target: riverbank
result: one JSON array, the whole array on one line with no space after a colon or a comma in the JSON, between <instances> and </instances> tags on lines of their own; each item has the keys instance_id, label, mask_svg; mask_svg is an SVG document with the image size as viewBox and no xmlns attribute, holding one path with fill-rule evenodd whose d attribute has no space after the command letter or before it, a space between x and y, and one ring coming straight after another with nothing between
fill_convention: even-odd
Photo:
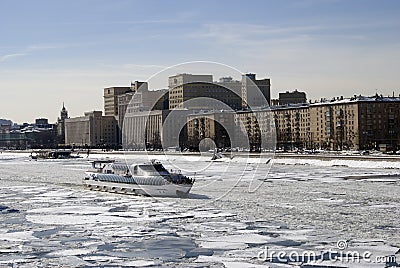
<instances>
[{"instance_id":1,"label":"riverbank","mask_svg":"<svg viewBox=\"0 0 400 268\"><path fill-rule=\"evenodd\" d=\"M400 155L391 155L380 153L375 153L367 155L363 155L350 152L321 152L313 154L297 153L278 152L272 153L264 153L260 155L266 157L270 157L276 159L306 159L325 160L327 161L340 159L347 160L370 161L400 161ZM96 155L100 154L113 156L111 155L175 155L196 156L201 154L196 152L183 152L161 151L104 151L100 149L91 149L90 152L91 155ZM227 156L242 157L247 157L256 158L260 156L259 153L239 152L234 152L230 153L222 153ZM4 150L0 153L31 153L33 150ZM87 154L87 151L80 151L81 155ZM210 154L211 158L211 153L207 152L201 155L205 155Z\"/></svg>"}]
</instances>

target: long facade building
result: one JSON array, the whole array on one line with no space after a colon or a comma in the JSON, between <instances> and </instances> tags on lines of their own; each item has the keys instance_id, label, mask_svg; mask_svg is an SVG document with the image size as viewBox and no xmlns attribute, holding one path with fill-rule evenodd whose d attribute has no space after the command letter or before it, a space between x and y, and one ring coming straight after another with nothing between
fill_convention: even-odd
<instances>
[{"instance_id":1,"label":"long facade building","mask_svg":"<svg viewBox=\"0 0 400 268\"><path fill-rule=\"evenodd\" d=\"M65 143L69 145L82 146L88 146L92 147L101 146L117 146L117 122L114 116L103 116L101 111L95 111L91 112L86 112L84 116L72 118L65 119Z\"/></svg>"},{"instance_id":2,"label":"long facade building","mask_svg":"<svg viewBox=\"0 0 400 268\"><path fill-rule=\"evenodd\" d=\"M219 109L241 110L243 108L252 108L268 106L270 101L270 79L256 79L256 74L247 74L242 76L242 81L236 81L229 77L222 77L219 82L213 82L212 75L202 75L180 74L178 75L169 77L169 109L183 108L190 109L206 110Z\"/></svg>"},{"instance_id":3,"label":"long facade building","mask_svg":"<svg viewBox=\"0 0 400 268\"><path fill-rule=\"evenodd\" d=\"M165 149L169 147L176 147L184 148L188 146L187 143L188 139L187 134L187 116L194 111L184 109L182 110L174 109L176 110L159 110L136 112L130 112L126 113L122 135L123 145L124 149L135 149L139 150L146 149Z\"/></svg>"},{"instance_id":4,"label":"long facade building","mask_svg":"<svg viewBox=\"0 0 400 268\"><path fill-rule=\"evenodd\" d=\"M150 147L155 148L160 148L162 145L162 127L164 120L168 113L168 111L141 111L143 112L127 113L124 120L124 126L122 134L122 138L124 149L135 149L142 150Z\"/></svg>"},{"instance_id":5,"label":"long facade building","mask_svg":"<svg viewBox=\"0 0 400 268\"><path fill-rule=\"evenodd\" d=\"M195 109L199 110L222 109L227 109L238 110L242 108L242 104L240 96L227 87L215 83L199 82L186 83L188 84L179 85L169 90L169 109Z\"/></svg>"},{"instance_id":6,"label":"long facade building","mask_svg":"<svg viewBox=\"0 0 400 268\"><path fill-rule=\"evenodd\" d=\"M291 148L324 149L336 150L351 149L370 149L393 150L397 149L400 144L400 98L386 97L364 97L360 96L349 99L339 99L329 102L325 102L309 104L301 104L285 106L276 106L271 108L274 115L277 134L277 147L286 149Z\"/></svg>"}]
</instances>

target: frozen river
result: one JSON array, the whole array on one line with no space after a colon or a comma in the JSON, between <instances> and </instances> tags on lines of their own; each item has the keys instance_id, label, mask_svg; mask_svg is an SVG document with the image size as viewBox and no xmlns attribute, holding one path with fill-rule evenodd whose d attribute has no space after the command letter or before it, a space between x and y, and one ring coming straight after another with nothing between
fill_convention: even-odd
<instances>
[{"instance_id":1,"label":"frozen river","mask_svg":"<svg viewBox=\"0 0 400 268\"><path fill-rule=\"evenodd\" d=\"M2 153L0 159L0 267L125 267L147 266L168 267L390 267L398 267L395 258L400 259L400 162L343 160L279 159L269 161L236 157L229 162L209 162L209 157L183 156L151 156L162 161L167 168L178 168L191 177L195 176L196 182L189 198L185 199L139 197L89 191L81 187L81 180L90 165L87 158L64 160L29 161L28 154ZM145 155L127 155L128 162L143 162ZM112 155L123 162L125 155ZM105 155L94 155L94 159Z\"/></svg>"}]
</instances>

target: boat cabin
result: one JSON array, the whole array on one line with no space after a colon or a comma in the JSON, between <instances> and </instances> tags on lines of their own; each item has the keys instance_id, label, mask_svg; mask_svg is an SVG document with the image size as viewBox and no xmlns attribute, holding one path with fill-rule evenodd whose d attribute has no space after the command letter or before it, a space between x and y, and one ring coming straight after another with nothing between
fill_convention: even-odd
<instances>
[{"instance_id":1,"label":"boat cabin","mask_svg":"<svg viewBox=\"0 0 400 268\"><path fill-rule=\"evenodd\" d=\"M110 160L106 159L107 160L99 160L91 161L92 167L94 169L98 172L103 172L103 171L107 166L108 165L115 162L114 160Z\"/></svg>"},{"instance_id":2,"label":"boat cabin","mask_svg":"<svg viewBox=\"0 0 400 268\"><path fill-rule=\"evenodd\" d=\"M133 175L144 176L157 176L161 175L162 176L166 176L170 174L161 163L157 162L153 162L150 164L143 164L135 165L133 168Z\"/></svg>"}]
</instances>

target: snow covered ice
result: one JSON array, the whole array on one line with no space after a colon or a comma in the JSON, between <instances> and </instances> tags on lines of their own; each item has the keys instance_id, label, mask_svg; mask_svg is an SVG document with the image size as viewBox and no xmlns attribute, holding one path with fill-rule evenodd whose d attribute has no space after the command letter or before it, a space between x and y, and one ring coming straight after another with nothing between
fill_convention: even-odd
<instances>
[{"instance_id":1,"label":"snow covered ice","mask_svg":"<svg viewBox=\"0 0 400 268\"><path fill-rule=\"evenodd\" d=\"M197 179L188 199L140 197L89 191L82 187L81 182L85 170L89 168L88 159L29 161L26 153L2 153L0 162L0 267L96 267L100 266L133 267L169 266L188 267L354 267L386 267L398 265L387 258L386 262L376 261L376 257L399 256L400 244L400 179L400 162L381 161L333 160L282 158L273 160L271 169L258 164L256 160L236 157L229 162L210 162L208 157L154 155L169 169L179 168L186 174ZM279 261L275 259L264 261L257 256L266 247L273 251L298 252L311 251L319 253L336 248L338 240L345 240L348 246L335 261L324 258L315 262L305 259ZM343 261L348 251L371 252L373 261ZM126 155L128 162L144 162L146 155ZM125 155L93 155L97 158L108 156L124 161ZM255 192L248 192L250 182L254 184Z\"/></svg>"}]
</instances>

